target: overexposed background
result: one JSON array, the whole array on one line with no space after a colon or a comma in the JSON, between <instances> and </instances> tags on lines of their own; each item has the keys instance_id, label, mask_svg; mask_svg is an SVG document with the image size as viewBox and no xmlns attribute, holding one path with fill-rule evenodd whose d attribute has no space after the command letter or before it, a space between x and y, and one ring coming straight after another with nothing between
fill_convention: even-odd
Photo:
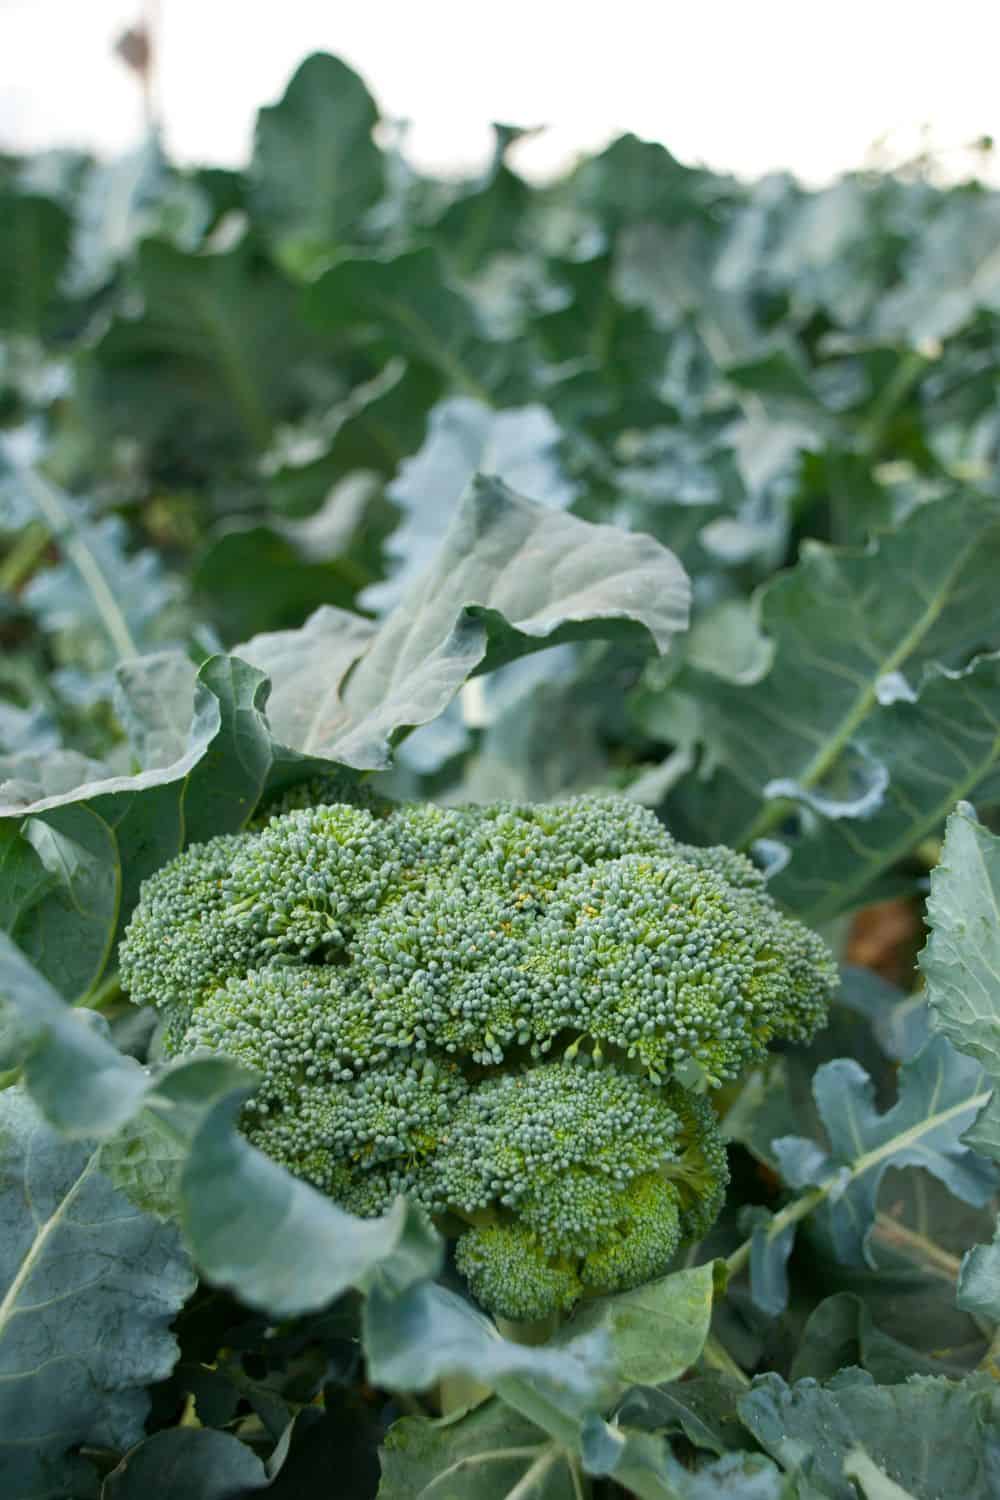
<instances>
[{"instance_id":1,"label":"overexposed background","mask_svg":"<svg viewBox=\"0 0 1000 1500\"><path fill-rule=\"evenodd\" d=\"M845 0L831 8L790 0L703 0L699 7L670 0L620 0L584 8L561 0L508 0L501 10L461 0L371 0L351 5L328 0L0 0L0 150L19 151L71 144L111 155L133 146L143 131L140 87L112 49L121 32L145 16L154 19L157 39L156 91L167 151L180 161L242 163L249 152L255 110L278 97L295 66L312 50L334 51L362 73L387 118L410 120L409 155L425 168L451 172L480 164L490 148L490 120L550 128L518 147L517 166L530 175L547 175L627 129L665 144L682 159L749 176L787 168L816 185L861 164L898 165L930 146L944 178L978 174L1000 183L1000 163L966 147L978 138L1000 132L1000 7L991 0L954 0L946 7L915 7L911 0Z\"/></svg>"}]
</instances>

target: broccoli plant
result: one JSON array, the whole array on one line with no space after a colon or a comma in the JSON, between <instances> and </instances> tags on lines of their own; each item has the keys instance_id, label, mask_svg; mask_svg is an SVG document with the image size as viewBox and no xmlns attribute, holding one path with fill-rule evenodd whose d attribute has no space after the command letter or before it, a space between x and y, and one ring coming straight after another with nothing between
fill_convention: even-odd
<instances>
[{"instance_id":1,"label":"broccoli plant","mask_svg":"<svg viewBox=\"0 0 1000 1500\"><path fill-rule=\"evenodd\" d=\"M871 170L813 193L781 173L755 185L682 163L660 145L625 135L543 188L517 175L518 130L498 125L492 161L465 182L422 175L350 67L315 55L259 118L247 172L173 166L155 140L120 164L64 152L0 160L0 1491L4 1500L326 1499L403 1500L995 1500L1000 1482L1000 1047L1000 450L996 192Z\"/></svg>"},{"instance_id":2,"label":"broccoli plant","mask_svg":"<svg viewBox=\"0 0 1000 1500\"><path fill-rule=\"evenodd\" d=\"M717 1088L778 1039L807 1040L823 1021L837 971L822 940L776 908L751 861L724 848L694 848L676 841L652 812L622 797L591 795L545 805L496 804L455 808L332 801L322 785L298 794L311 803L259 819L246 832L193 845L147 880L120 949L121 977L133 1001L161 1011L166 1053L223 1052L259 1073L260 1087L243 1116L252 1143L358 1215L379 1215L403 1192L456 1237L456 1263L482 1305L512 1321L534 1321L571 1308L580 1298L625 1290L665 1274L682 1239L702 1238L717 1217L728 1181L725 1152L706 1090Z\"/></svg>"}]
</instances>

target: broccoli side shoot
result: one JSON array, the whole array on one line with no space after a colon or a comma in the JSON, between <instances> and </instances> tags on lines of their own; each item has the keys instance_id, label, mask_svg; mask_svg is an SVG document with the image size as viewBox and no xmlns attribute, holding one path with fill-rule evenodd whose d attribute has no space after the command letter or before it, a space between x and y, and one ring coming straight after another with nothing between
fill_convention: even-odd
<instances>
[{"instance_id":1,"label":"broccoli side shoot","mask_svg":"<svg viewBox=\"0 0 1000 1500\"><path fill-rule=\"evenodd\" d=\"M621 797L589 795L550 805L395 806L338 784L285 795L276 816L257 818L245 833L193 846L146 881L119 953L123 979L134 1000L161 1009L166 1052L223 1051L257 1070L262 1082L242 1121L250 1141L355 1213L379 1214L399 1191L413 1195L457 1241L456 1263L487 1308L515 1320L538 1318L588 1296L632 1287L665 1272L680 1242L705 1234L721 1208L727 1180L725 1153L705 1091L732 1077L776 1038L806 1040L823 1021L836 976L821 939L779 911L750 862L727 849L695 849L676 842L652 813Z\"/></svg>"}]
</instances>

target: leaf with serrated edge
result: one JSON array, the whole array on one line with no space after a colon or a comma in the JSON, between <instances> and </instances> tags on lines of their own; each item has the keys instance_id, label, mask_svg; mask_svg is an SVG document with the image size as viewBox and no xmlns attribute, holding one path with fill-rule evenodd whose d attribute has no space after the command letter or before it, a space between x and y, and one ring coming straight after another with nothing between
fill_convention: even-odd
<instances>
[{"instance_id":1,"label":"leaf with serrated edge","mask_svg":"<svg viewBox=\"0 0 1000 1500\"><path fill-rule=\"evenodd\" d=\"M1000 801L1000 654L982 656L960 673L930 668L915 701L899 701L876 710L857 739L873 765L881 766L889 778L880 805L869 818L825 819L814 834L804 835L794 845L790 861L771 882L772 892L814 926L862 903L874 882L938 829L957 800L971 796L988 806Z\"/></svg>"},{"instance_id":2,"label":"leaf with serrated edge","mask_svg":"<svg viewBox=\"0 0 1000 1500\"><path fill-rule=\"evenodd\" d=\"M804 544L799 564L767 585L760 596L761 625L776 647L770 674L746 690L706 678L701 698L710 750L736 779L742 792L742 811L733 810L727 841L742 846L772 831L788 813L790 803L779 795L766 800L769 784L793 782L806 793L820 787L879 706L879 687L888 674L903 672L914 685L926 665L961 666L963 656L1000 630L1000 594L994 586L1000 562L1000 522L994 502L974 497L940 500L917 509L894 531L884 533L864 551L832 548L812 541Z\"/></svg>"}]
</instances>

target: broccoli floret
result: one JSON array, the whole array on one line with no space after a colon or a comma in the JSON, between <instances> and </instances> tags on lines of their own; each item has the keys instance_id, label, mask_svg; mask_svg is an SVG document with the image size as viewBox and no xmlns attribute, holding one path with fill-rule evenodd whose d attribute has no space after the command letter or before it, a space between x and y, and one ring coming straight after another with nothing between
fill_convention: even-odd
<instances>
[{"instance_id":1,"label":"broccoli floret","mask_svg":"<svg viewBox=\"0 0 1000 1500\"><path fill-rule=\"evenodd\" d=\"M542 1258L564 1272L569 1266L593 1294L625 1289L665 1273L681 1239L685 1201L695 1202L701 1175L713 1202L713 1220L729 1177L713 1112L703 1099L688 1103L683 1088L658 1089L640 1076L608 1068L595 1069L562 1062L543 1065L482 1082L458 1105L451 1144L435 1159L440 1199L481 1228L490 1215L496 1228L516 1228L519 1253L529 1247L532 1267ZM508 1256L500 1234L488 1240L498 1255Z\"/></svg>"},{"instance_id":2,"label":"broccoli floret","mask_svg":"<svg viewBox=\"0 0 1000 1500\"><path fill-rule=\"evenodd\" d=\"M805 1039L822 1022L836 974L821 940L779 912L751 863L728 849L693 849L675 841L652 813L623 798L588 796L550 805L392 806L334 782L284 794L275 813L258 818L245 832L192 847L147 881L120 950L122 976L134 999L162 1010L167 1052L224 1051L258 1071L261 1083L242 1120L252 1142L356 1214L379 1214L399 1191L411 1194L457 1239L456 1262L485 1306L508 1317L533 1319L585 1296L623 1289L665 1272L680 1241L707 1233L721 1206L727 1181L725 1150L705 1091L732 1076L776 1038Z\"/></svg>"},{"instance_id":3,"label":"broccoli floret","mask_svg":"<svg viewBox=\"0 0 1000 1500\"><path fill-rule=\"evenodd\" d=\"M519 1323L533 1322L553 1314L569 1311L583 1294L584 1288L572 1263L553 1260L527 1229L514 1223L504 1226L494 1224L473 1228L463 1233L456 1246L455 1266L466 1279L475 1298L497 1316Z\"/></svg>"}]
</instances>

